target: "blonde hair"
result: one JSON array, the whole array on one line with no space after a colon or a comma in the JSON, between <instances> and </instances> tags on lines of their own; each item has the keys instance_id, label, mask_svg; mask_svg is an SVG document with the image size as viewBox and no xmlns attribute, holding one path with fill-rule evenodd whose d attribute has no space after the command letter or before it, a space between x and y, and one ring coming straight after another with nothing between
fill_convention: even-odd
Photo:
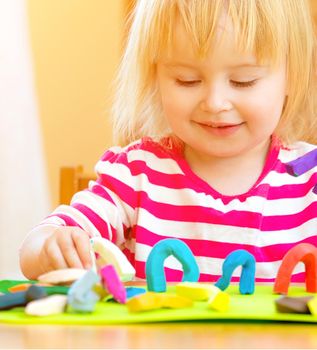
<instances>
[{"instance_id":1,"label":"blonde hair","mask_svg":"<svg viewBox=\"0 0 317 350\"><path fill-rule=\"evenodd\" d=\"M225 10L233 22L236 33L237 43L241 49L252 50L260 62L267 60L275 65L283 57L287 59L288 92L283 111L276 133L286 143L296 140L304 140L313 142L317 138L314 134L316 121L315 108L316 74L316 53L314 31L309 6L306 0L164 0L139 0L132 14L132 22L125 52L120 65L116 83L116 93L112 111L115 143L125 145L144 136L158 138L170 132L161 109L156 82L156 63L162 52L170 48L174 33L175 22L180 19L192 42L198 56L203 57L212 46L218 21Z\"/></svg>"}]
</instances>

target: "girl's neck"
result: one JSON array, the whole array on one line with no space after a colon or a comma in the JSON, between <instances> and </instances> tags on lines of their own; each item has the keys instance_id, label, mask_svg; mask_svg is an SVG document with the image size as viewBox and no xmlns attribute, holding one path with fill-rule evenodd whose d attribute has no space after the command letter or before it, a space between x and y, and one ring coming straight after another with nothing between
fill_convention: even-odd
<instances>
[{"instance_id":1,"label":"girl's neck","mask_svg":"<svg viewBox=\"0 0 317 350\"><path fill-rule=\"evenodd\" d=\"M194 152L185 145L184 152L184 156L192 170L195 174L206 182L215 190L223 195L233 196L248 192L254 185L256 183L262 172L266 161L268 151L270 147L270 140L269 140L260 144L254 148L239 155L232 157L214 157L202 156Z\"/></svg>"}]
</instances>

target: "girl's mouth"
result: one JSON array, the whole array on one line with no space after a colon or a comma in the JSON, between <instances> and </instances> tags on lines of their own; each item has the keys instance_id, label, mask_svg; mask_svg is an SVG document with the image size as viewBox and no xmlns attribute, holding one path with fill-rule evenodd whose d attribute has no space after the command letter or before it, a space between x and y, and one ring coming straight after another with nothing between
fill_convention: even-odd
<instances>
[{"instance_id":1,"label":"girl's mouth","mask_svg":"<svg viewBox=\"0 0 317 350\"><path fill-rule=\"evenodd\" d=\"M207 124L199 123L200 126L207 132L217 136L229 136L235 133L240 129L243 124L244 123L234 124L226 124L222 123L216 124Z\"/></svg>"}]
</instances>

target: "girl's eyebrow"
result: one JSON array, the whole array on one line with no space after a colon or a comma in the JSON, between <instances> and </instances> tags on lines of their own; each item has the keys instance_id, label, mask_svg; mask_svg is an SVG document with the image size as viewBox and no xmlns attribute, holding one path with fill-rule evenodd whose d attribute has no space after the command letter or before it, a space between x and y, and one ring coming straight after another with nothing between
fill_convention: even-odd
<instances>
[{"instance_id":1,"label":"girl's eyebrow","mask_svg":"<svg viewBox=\"0 0 317 350\"><path fill-rule=\"evenodd\" d=\"M242 69L246 68L259 69L265 69L269 67L265 65L261 65L254 63L242 63L240 64L236 64L228 65L228 67L226 68L233 69ZM197 69L198 65L182 62L167 62L163 63L163 65L168 68L178 68L180 67L193 69Z\"/></svg>"},{"instance_id":2,"label":"girl's eyebrow","mask_svg":"<svg viewBox=\"0 0 317 350\"><path fill-rule=\"evenodd\" d=\"M197 66L189 64L190 63L178 62L174 62L170 63L163 63L163 65L169 68L181 67L188 68L192 68L190 69L197 68Z\"/></svg>"}]
</instances>

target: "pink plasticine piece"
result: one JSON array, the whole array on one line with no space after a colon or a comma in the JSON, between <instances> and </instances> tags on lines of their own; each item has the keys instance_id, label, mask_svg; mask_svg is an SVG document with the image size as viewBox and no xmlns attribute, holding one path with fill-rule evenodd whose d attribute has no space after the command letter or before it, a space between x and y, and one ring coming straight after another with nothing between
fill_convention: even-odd
<instances>
[{"instance_id":1,"label":"pink plasticine piece","mask_svg":"<svg viewBox=\"0 0 317 350\"><path fill-rule=\"evenodd\" d=\"M102 281L104 287L109 293L113 295L114 299L123 304L126 303L127 296L126 294L126 290L117 273L114 267L114 266L109 264L104 266L100 269L100 273Z\"/></svg>"},{"instance_id":2,"label":"pink plasticine piece","mask_svg":"<svg viewBox=\"0 0 317 350\"><path fill-rule=\"evenodd\" d=\"M305 266L306 274L306 292L317 293L317 247L311 244L305 243L300 243L288 251L285 255L278 271L274 286L274 292L287 295L291 277L293 271L298 262L303 262Z\"/></svg>"}]
</instances>

